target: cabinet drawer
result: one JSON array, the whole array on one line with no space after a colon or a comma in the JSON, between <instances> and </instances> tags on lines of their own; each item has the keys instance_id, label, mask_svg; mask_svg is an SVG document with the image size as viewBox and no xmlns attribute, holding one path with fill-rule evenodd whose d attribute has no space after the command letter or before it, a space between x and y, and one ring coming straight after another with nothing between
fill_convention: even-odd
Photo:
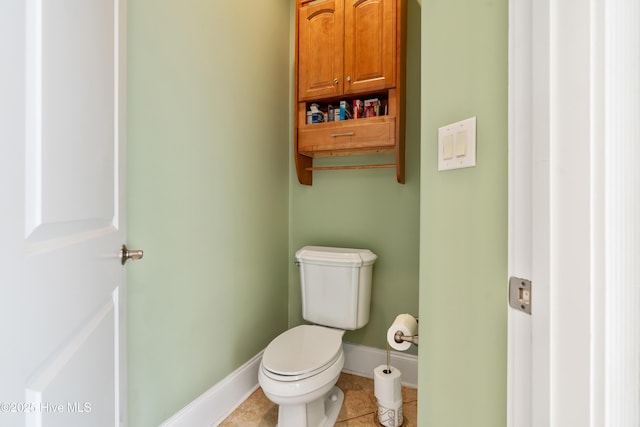
<instances>
[{"instance_id":1,"label":"cabinet drawer","mask_svg":"<svg viewBox=\"0 0 640 427\"><path fill-rule=\"evenodd\" d=\"M371 118L351 120L347 122L342 122L308 125L298 129L298 152L310 157L319 157L337 155L360 154L391 151L395 148L395 117L386 116L379 118ZM358 151L358 153L350 153L350 151Z\"/></svg>"}]
</instances>

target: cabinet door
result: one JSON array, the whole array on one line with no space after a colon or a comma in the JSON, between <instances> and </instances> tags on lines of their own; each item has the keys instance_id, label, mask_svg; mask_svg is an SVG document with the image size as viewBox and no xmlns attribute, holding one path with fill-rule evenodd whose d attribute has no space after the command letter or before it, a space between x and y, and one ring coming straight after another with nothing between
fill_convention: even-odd
<instances>
[{"instance_id":1,"label":"cabinet door","mask_svg":"<svg viewBox=\"0 0 640 427\"><path fill-rule=\"evenodd\" d=\"M318 2L312 2L299 6L298 27L298 100L303 101L338 96L342 93L343 81L343 47L344 25L344 0L327 0Z\"/></svg>"},{"instance_id":2,"label":"cabinet door","mask_svg":"<svg viewBox=\"0 0 640 427\"><path fill-rule=\"evenodd\" d=\"M344 94L352 94L390 88L396 86L396 72L395 68L397 31L396 24L396 0L346 0L347 4L345 8L345 83Z\"/></svg>"}]
</instances>

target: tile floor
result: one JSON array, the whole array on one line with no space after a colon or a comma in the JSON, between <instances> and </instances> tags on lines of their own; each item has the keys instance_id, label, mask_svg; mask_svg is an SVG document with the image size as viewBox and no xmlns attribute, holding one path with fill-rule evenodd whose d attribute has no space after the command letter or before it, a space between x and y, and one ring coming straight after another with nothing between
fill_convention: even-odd
<instances>
[{"instance_id":1,"label":"tile floor","mask_svg":"<svg viewBox=\"0 0 640 427\"><path fill-rule=\"evenodd\" d=\"M345 394L345 400L335 425L339 427L370 426L379 426L377 419L377 407L374 392L373 379L342 373L337 383L338 387L342 389ZM278 410L277 406L268 400L259 387L254 393L220 424L221 427L276 427ZM417 427L417 389L402 387L403 403L403 414L404 418L403 427Z\"/></svg>"}]
</instances>

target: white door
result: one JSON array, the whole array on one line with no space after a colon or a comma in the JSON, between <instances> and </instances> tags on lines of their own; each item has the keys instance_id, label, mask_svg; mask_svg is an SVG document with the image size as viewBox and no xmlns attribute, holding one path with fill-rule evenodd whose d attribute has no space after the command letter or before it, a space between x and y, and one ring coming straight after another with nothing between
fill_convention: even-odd
<instances>
[{"instance_id":1,"label":"white door","mask_svg":"<svg viewBox=\"0 0 640 427\"><path fill-rule=\"evenodd\" d=\"M593 80L591 11L581 0L510 0L510 29L509 236L509 275L532 280L531 316L509 307L508 402L508 427L589 426L592 413L591 394L594 378L592 352L597 344L591 338L595 310L592 301L596 287L592 273L598 261L593 253L595 228L593 180L598 178L593 171L592 150L596 145L594 100L591 92Z\"/></svg>"},{"instance_id":2,"label":"white door","mask_svg":"<svg viewBox=\"0 0 640 427\"><path fill-rule=\"evenodd\" d=\"M116 426L125 424L125 308L124 269L117 254L125 239L124 193L125 149L125 2L117 0L0 0L0 340L0 426Z\"/></svg>"},{"instance_id":3,"label":"white door","mask_svg":"<svg viewBox=\"0 0 640 427\"><path fill-rule=\"evenodd\" d=\"M640 304L640 173L636 165L640 155L640 27L640 3L626 0L593 0L587 4L580 0L510 0L510 251L509 273L532 279L532 317L509 309L508 427L591 426L634 427L640 425L640 318L637 308Z\"/></svg>"}]
</instances>

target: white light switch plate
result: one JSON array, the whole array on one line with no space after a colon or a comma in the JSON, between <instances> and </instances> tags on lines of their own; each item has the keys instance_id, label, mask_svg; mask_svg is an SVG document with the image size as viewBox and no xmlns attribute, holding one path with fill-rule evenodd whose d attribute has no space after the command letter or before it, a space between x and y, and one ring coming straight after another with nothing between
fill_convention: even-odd
<instances>
[{"instance_id":1,"label":"white light switch plate","mask_svg":"<svg viewBox=\"0 0 640 427\"><path fill-rule=\"evenodd\" d=\"M438 133L438 171L472 167L476 166L476 116L471 118L447 125L439 128Z\"/></svg>"}]
</instances>

